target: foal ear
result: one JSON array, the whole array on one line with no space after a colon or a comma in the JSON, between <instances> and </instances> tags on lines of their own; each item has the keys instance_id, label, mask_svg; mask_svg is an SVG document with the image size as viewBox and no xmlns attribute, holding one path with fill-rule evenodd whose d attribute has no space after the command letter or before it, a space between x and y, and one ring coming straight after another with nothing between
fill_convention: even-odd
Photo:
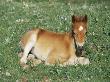
<instances>
[{"instance_id":1,"label":"foal ear","mask_svg":"<svg viewBox=\"0 0 110 82\"><path fill-rule=\"evenodd\" d=\"M75 21L75 16L73 14L72 19L72 23L76 22Z\"/></svg>"},{"instance_id":2,"label":"foal ear","mask_svg":"<svg viewBox=\"0 0 110 82\"><path fill-rule=\"evenodd\" d=\"M87 15L84 16L84 21L87 22L88 18L87 20Z\"/></svg>"}]
</instances>

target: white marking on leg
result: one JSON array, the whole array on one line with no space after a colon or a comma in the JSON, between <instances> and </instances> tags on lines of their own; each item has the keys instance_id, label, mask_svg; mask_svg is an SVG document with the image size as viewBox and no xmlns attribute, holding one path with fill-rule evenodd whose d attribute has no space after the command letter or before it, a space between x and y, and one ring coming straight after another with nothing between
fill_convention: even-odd
<instances>
[{"instance_id":1,"label":"white marking on leg","mask_svg":"<svg viewBox=\"0 0 110 82\"><path fill-rule=\"evenodd\" d=\"M25 47L24 50L22 58L20 60L21 63L25 63L26 65L27 61L27 58L28 54L32 48L33 47L34 47L36 40L36 35L34 34L32 34L29 40L28 41L28 42Z\"/></svg>"},{"instance_id":2,"label":"white marking on leg","mask_svg":"<svg viewBox=\"0 0 110 82\"><path fill-rule=\"evenodd\" d=\"M84 29L81 25L78 30L81 31Z\"/></svg>"},{"instance_id":3,"label":"white marking on leg","mask_svg":"<svg viewBox=\"0 0 110 82\"><path fill-rule=\"evenodd\" d=\"M90 64L90 62L88 58L83 57L79 57L78 59L78 63L82 65Z\"/></svg>"}]
</instances>

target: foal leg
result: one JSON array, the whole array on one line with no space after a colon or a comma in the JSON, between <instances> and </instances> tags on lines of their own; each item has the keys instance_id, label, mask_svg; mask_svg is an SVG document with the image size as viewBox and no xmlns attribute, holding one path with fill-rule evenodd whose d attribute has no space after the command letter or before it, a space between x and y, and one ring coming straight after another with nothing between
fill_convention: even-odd
<instances>
[{"instance_id":1,"label":"foal leg","mask_svg":"<svg viewBox=\"0 0 110 82\"><path fill-rule=\"evenodd\" d=\"M20 62L21 67L22 66L26 65L27 61L27 58L29 53L34 46L36 41L36 37L35 39L36 35L35 34L31 35L31 36L28 41L24 48L23 56L21 57Z\"/></svg>"},{"instance_id":2,"label":"foal leg","mask_svg":"<svg viewBox=\"0 0 110 82\"><path fill-rule=\"evenodd\" d=\"M77 58L73 56L69 58L68 61L64 62L63 65L63 66L70 65L76 65L77 63Z\"/></svg>"},{"instance_id":3,"label":"foal leg","mask_svg":"<svg viewBox=\"0 0 110 82\"><path fill-rule=\"evenodd\" d=\"M29 54L27 60L30 60L31 64L32 68L33 67L43 62L39 59L37 58L36 57L34 54Z\"/></svg>"},{"instance_id":4,"label":"foal leg","mask_svg":"<svg viewBox=\"0 0 110 82\"><path fill-rule=\"evenodd\" d=\"M33 46L31 44L30 42L29 45L28 43L24 49L23 55L20 60L20 63L22 63L26 64L27 62L27 58L28 54L32 48Z\"/></svg>"},{"instance_id":5,"label":"foal leg","mask_svg":"<svg viewBox=\"0 0 110 82\"><path fill-rule=\"evenodd\" d=\"M45 63L45 65L52 65L56 63L56 53L55 55L52 51L46 60Z\"/></svg>"},{"instance_id":6,"label":"foal leg","mask_svg":"<svg viewBox=\"0 0 110 82\"><path fill-rule=\"evenodd\" d=\"M27 60L32 60L37 58L34 57L36 56L32 54L28 54ZM21 53L18 53L18 57L21 58L23 56L23 52L19 52Z\"/></svg>"},{"instance_id":7,"label":"foal leg","mask_svg":"<svg viewBox=\"0 0 110 82\"><path fill-rule=\"evenodd\" d=\"M76 64L86 65L90 64L90 62L88 58L82 57L71 57L68 61L63 64L64 66L67 65L78 65Z\"/></svg>"},{"instance_id":8,"label":"foal leg","mask_svg":"<svg viewBox=\"0 0 110 82\"><path fill-rule=\"evenodd\" d=\"M28 59L31 63L32 68L33 67L43 62L41 60L36 58L35 55L31 54L28 54L27 61ZM18 58L19 56L20 58L23 56L23 52L21 52L18 54ZM23 65L24 64L21 65L24 69L28 67L29 66L25 64Z\"/></svg>"},{"instance_id":9,"label":"foal leg","mask_svg":"<svg viewBox=\"0 0 110 82\"><path fill-rule=\"evenodd\" d=\"M34 54L29 54L27 58L27 60L32 60L36 59Z\"/></svg>"},{"instance_id":10,"label":"foal leg","mask_svg":"<svg viewBox=\"0 0 110 82\"><path fill-rule=\"evenodd\" d=\"M89 59L84 57L79 57L77 60L78 64L85 65L89 65L90 63Z\"/></svg>"},{"instance_id":11,"label":"foal leg","mask_svg":"<svg viewBox=\"0 0 110 82\"><path fill-rule=\"evenodd\" d=\"M29 60L31 61L31 67L37 66L39 64L44 63L39 59L34 58L34 59Z\"/></svg>"},{"instance_id":12,"label":"foal leg","mask_svg":"<svg viewBox=\"0 0 110 82\"><path fill-rule=\"evenodd\" d=\"M28 67L26 64L27 62L27 57L30 50L31 50L32 46L31 44L27 44L25 48L22 56L20 60L20 64L24 69Z\"/></svg>"},{"instance_id":13,"label":"foal leg","mask_svg":"<svg viewBox=\"0 0 110 82\"><path fill-rule=\"evenodd\" d=\"M61 54L55 50L52 50L48 56L45 62L46 65L53 65L57 64L63 66L63 63L69 59L64 56L65 54L64 55L62 54ZM58 54L59 54L59 55L58 56Z\"/></svg>"}]
</instances>

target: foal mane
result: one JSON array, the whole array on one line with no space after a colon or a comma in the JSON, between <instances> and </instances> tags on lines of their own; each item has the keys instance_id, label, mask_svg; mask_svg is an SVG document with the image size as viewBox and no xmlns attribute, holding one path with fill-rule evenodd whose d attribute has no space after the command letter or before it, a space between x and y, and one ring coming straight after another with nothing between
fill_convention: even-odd
<instances>
[{"instance_id":1,"label":"foal mane","mask_svg":"<svg viewBox=\"0 0 110 82\"><path fill-rule=\"evenodd\" d=\"M82 51L77 48L79 47L77 47L74 35L74 32L72 30L70 33L70 37L74 40L74 44L76 51L75 53L77 57L79 57L83 56L82 53Z\"/></svg>"}]
</instances>

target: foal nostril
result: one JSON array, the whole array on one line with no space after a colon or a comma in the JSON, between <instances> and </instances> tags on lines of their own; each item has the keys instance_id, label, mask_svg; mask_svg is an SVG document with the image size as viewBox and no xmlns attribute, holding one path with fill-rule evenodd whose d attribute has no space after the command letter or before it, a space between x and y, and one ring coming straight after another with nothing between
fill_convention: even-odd
<instances>
[{"instance_id":1,"label":"foal nostril","mask_svg":"<svg viewBox=\"0 0 110 82\"><path fill-rule=\"evenodd\" d=\"M84 50L83 46L78 46L78 48L81 52L82 51Z\"/></svg>"}]
</instances>

